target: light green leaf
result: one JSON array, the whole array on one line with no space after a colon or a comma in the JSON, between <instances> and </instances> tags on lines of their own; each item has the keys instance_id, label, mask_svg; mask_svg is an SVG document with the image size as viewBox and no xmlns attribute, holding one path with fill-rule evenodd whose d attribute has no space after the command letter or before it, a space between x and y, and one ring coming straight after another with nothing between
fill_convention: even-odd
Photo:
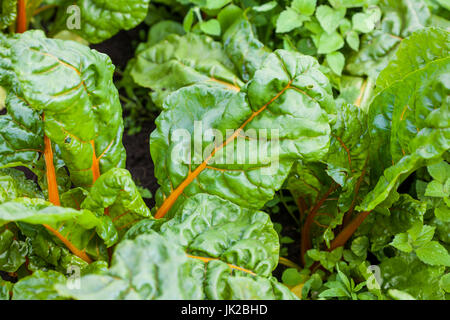
<instances>
[{"instance_id":1,"label":"light green leaf","mask_svg":"<svg viewBox=\"0 0 450 320\"><path fill-rule=\"evenodd\" d=\"M325 32L329 34L333 34L336 30L341 22L341 21L345 16L346 12L345 8L334 9L326 5L322 5L317 8L315 15L319 22L321 26L325 31Z\"/></svg>"},{"instance_id":2,"label":"light green leaf","mask_svg":"<svg viewBox=\"0 0 450 320\"><path fill-rule=\"evenodd\" d=\"M428 197L437 197L439 198L448 197L448 195L445 191L444 193L444 185L441 183L435 180L434 180L429 183L428 184L426 188L425 193L424 195Z\"/></svg>"},{"instance_id":3,"label":"light green leaf","mask_svg":"<svg viewBox=\"0 0 450 320\"><path fill-rule=\"evenodd\" d=\"M184 18L183 22L183 26L184 30L186 33L190 32L194 21L194 11L191 7L188 12Z\"/></svg>"},{"instance_id":4,"label":"light green leaf","mask_svg":"<svg viewBox=\"0 0 450 320\"><path fill-rule=\"evenodd\" d=\"M419 259L428 264L434 266L438 265L442 265L448 267L450 266L450 256L448 252L445 247L444 247L436 241L431 241L416 250L416 253Z\"/></svg>"},{"instance_id":5,"label":"light green leaf","mask_svg":"<svg viewBox=\"0 0 450 320\"><path fill-rule=\"evenodd\" d=\"M443 276L442 277L440 281L440 287L445 291L448 293L450 293L450 273L448 273Z\"/></svg>"},{"instance_id":6,"label":"light green leaf","mask_svg":"<svg viewBox=\"0 0 450 320\"><path fill-rule=\"evenodd\" d=\"M394 289L390 289L389 288L388 293L393 299L398 300L416 300L414 297L406 292L400 290Z\"/></svg>"},{"instance_id":7,"label":"light green leaf","mask_svg":"<svg viewBox=\"0 0 450 320\"><path fill-rule=\"evenodd\" d=\"M361 40L361 47L359 51L351 55L348 59L347 69L351 74L360 76L366 75L375 80L378 76L379 72L385 68L393 57L401 41L416 31L426 26L431 13L423 0L379 0L379 7L381 8L383 17L381 21L381 26L370 33L364 35Z\"/></svg>"},{"instance_id":8,"label":"light green leaf","mask_svg":"<svg viewBox=\"0 0 450 320\"><path fill-rule=\"evenodd\" d=\"M333 7L337 8L341 7L350 8L357 7L361 7L367 4L370 0L328 0L328 1Z\"/></svg>"},{"instance_id":9,"label":"light green leaf","mask_svg":"<svg viewBox=\"0 0 450 320\"><path fill-rule=\"evenodd\" d=\"M309 18L305 15L303 15L299 13L295 10L290 8L287 8L287 9L281 12L277 20L276 25L276 32L279 33L286 33L298 28L300 28L303 24L303 22L307 21Z\"/></svg>"},{"instance_id":10,"label":"light green leaf","mask_svg":"<svg viewBox=\"0 0 450 320\"><path fill-rule=\"evenodd\" d=\"M356 14L352 16L352 19L353 29L360 32L364 33L368 33L372 31L375 27L376 23L378 22L381 17L381 12L379 8L378 7L374 7L367 10L366 12L362 13L356 13Z\"/></svg>"},{"instance_id":11,"label":"light green leaf","mask_svg":"<svg viewBox=\"0 0 450 320\"><path fill-rule=\"evenodd\" d=\"M445 161L442 161L427 167L427 169L430 174L433 178L434 179L443 184L449 179L450 179L450 164Z\"/></svg>"},{"instance_id":12,"label":"light green leaf","mask_svg":"<svg viewBox=\"0 0 450 320\"><path fill-rule=\"evenodd\" d=\"M321 54L326 54L331 53L338 50L344 46L344 41L342 37L338 32L334 32L330 34L328 34L325 32L320 35L318 45L318 53Z\"/></svg>"},{"instance_id":13,"label":"light green leaf","mask_svg":"<svg viewBox=\"0 0 450 320\"><path fill-rule=\"evenodd\" d=\"M302 275L297 269L293 268L289 268L284 271L282 275L282 279L283 283L289 286L294 286L304 282L305 278L305 275Z\"/></svg>"},{"instance_id":14,"label":"light green leaf","mask_svg":"<svg viewBox=\"0 0 450 320\"><path fill-rule=\"evenodd\" d=\"M334 52L326 55L326 60L328 64L328 65L332 70L334 73L340 76L345 65L345 58L343 54L339 52Z\"/></svg>"},{"instance_id":15,"label":"light green leaf","mask_svg":"<svg viewBox=\"0 0 450 320\"><path fill-rule=\"evenodd\" d=\"M359 49L360 42L358 33L354 31L351 31L346 34L346 40L349 45L354 51L358 51Z\"/></svg>"},{"instance_id":16,"label":"light green leaf","mask_svg":"<svg viewBox=\"0 0 450 320\"><path fill-rule=\"evenodd\" d=\"M413 249L410 243L409 242L409 238L408 233L400 233L396 235L391 243L391 245L398 249L398 250L409 253L409 251L410 253Z\"/></svg>"},{"instance_id":17,"label":"light green leaf","mask_svg":"<svg viewBox=\"0 0 450 320\"><path fill-rule=\"evenodd\" d=\"M266 12L270 11L276 7L278 5L276 1L270 1L261 5L252 7L252 11L253 10L257 12Z\"/></svg>"},{"instance_id":18,"label":"light green leaf","mask_svg":"<svg viewBox=\"0 0 450 320\"><path fill-rule=\"evenodd\" d=\"M291 6L294 10L295 9L304 15L309 16L313 15L314 11L315 11L316 7L317 0L293 0Z\"/></svg>"},{"instance_id":19,"label":"light green leaf","mask_svg":"<svg viewBox=\"0 0 450 320\"><path fill-rule=\"evenodd\" d=\"M0 226L10 222L24 222L28 224L39 225L47 225L64 237L79 250L87 250L89 254L95 256L100 253L98 241L94 236L96 232L105 242L109 246L113 245L118 239L117 232L110 220L104 217L97 217L91 212L87 210L83 210L79 211L74 209L54 206L46 201L39 199L18 198L18 199L0 205Z\"/></svg>"},{"instance_id":20,"label":"light green leaf","mask_svg":"<svg viewBox=\"0 0 450 320\"><path fill-rule=\"evenodd\" d=\"M447 223L450 222L450 209L449 207L445 205L440 205L442 206L436 207L434 212L436 217L440 220Z\"/></svg>"},{"instance_id":21,"label":"light green leaf","mask_svg":"<svg viewBox=\"0 0 450 320\"><path fill-rule=\"evenodd\" d=\"M213 36L220 36L221 32L221 27L219 21L216 19L209 19L211 20L200 22L199 25L201 30L206 34Z\"/></svg>"}]
</instances>

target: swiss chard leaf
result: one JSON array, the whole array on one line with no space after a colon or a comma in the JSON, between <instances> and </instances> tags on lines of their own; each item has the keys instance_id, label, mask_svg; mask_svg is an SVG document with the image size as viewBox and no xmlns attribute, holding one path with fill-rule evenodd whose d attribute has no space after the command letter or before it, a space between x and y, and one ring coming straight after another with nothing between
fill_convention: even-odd
<instances>
[{"instance_id":1,"label":"swiss chard leaf","mask_svg":"<svg viewBox=\"0 0 450 320\"><path fill-rule=\"evenodd\" d=\"M73 31L92 43L99 43L112 37L121 30L128 30L133 28L145 19L147 13L150 0L111 0L107 1L97 0L84 0L70 1L64 0L60 7L55 25L54 32L66 29Z\"/></svg>"},{"instance_id":2,"label":"swiss chard leaf","mask_svg":"<svg viewBox=\"0 0 450 320\"><path fill-rule=\"evenodd\" d=\"M49 39L45 38L40 31L32 31L10 38L0 38L3 51L1 76L8 92L8 114L0 118L7 126L1 128L0 152L7 157L1 157L0 166L11 166L24 165L33 168L43 150L44 134L57 145L55 149L68 168L72 182L77 186L89 187L100 174L114 167L122 167L125 163L125 152L121 140L123 129L120 104L117 91L112 81L113 67L108 57L75 42Z\"/></svg>"},{"instance_id":3,"label":"swiss chard leaf","mask_svg":"<svg viewBox=\"0 0 450 320\"><path fill-rule=\"evenodd\" d=\"M165 100L164 110L156 121L157 129L152 133L150 141L152 158L155 164L155 173L161 188L157 197L160 206L156 218L164 216L176 201L197 193L206 192L222 197L245 207L259 208L272 198L275 191L280 188L295 160L300 159L307 161L320 160L328 150L330 128L329 124L335 111L335 105L331 95L331 89L326 77L318 71L317 61L310 57L279 50L268 57L253 79L248 83L246 93L238 93L228 90L197 85L180 89Z\"/></svg>"}]
</instances>

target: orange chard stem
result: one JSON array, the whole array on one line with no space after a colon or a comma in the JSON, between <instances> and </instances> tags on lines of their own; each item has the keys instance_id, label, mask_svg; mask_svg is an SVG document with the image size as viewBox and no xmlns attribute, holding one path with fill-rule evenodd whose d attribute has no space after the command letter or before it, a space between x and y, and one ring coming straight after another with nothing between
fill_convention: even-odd
<instances>
[{"instance_id":1,"label":"orange chard stem","mask_svg":"<svg viewBox=\"0 0 450 320\"><path fill-rule=\"evenodd\" d=\"M369 212L362 212L357 215L338 235L332 242L330 246L329 251L331 251L337 248L338 247L343 246L354 233L357 229L363 222L371 212L372 211L367 211Z\"/></svg>"},{"instance_id":2,"label":"orange chard stem","mask_svg":"<svg viewBox=\"0 0 450 320\"><path fill-rule=\"evenodd\" d=\"M58 187L56 177L56 173L53 161L53 152L51 142L49 138L44 134L44 145L45 143L44 155L46 167L46 174L48 187L49 199L50 202L57 206L60 206L60 201Z\"/></svg>"},{"instance_id":3,"label":"orange chard stem","mask_svg":"<svg viewBox=\"0 0 450 320\"><path fill-rule=\"evenodd\" d=\"M46 173L48 188L49 197L49 201L56 206L61 206L60 201L58 187L56 177L56 173L53 160L53 152L52 148L51 141L45 134L44 137L44 143L45 147L44 152L44 156L46 167ZM44 224L43 226L49 231L55 235L59 240L61 240L64 244L71 252L85 261L92 264L92 261L86 253L82 251L77 248L67 239L60 233L49 225ZM43 120L43 122L45 118L45 114Z\"/></svg>"},{"instance_id":4,"label":"orange chard stem","mask_svg":"<svg viewBox=\"0 0 450 320\"><path fill-rule=\"evenodd\" d=\"M17 12L18 12L17 17L17 23L16 32L19 33L25 33L23 32L27 31L27 25L26 6L26 0L20 0L18 1L18 5Z\"/></svg>"},{"instance_id":5,"label":"orange chard stem","mask_svg":"<svg viewBox=\"0 0 450 320\"><path fill-rule=\"evenodd\" d=\"M93 184L100 176L99 160L96 155L95 142L94 140L91 140L91 145L93 149L93 154L92 165L91 169L93 176Z\"/></svg>"},{"instance_id":6,"label":"orange chard stem","mask_svg":"<svg viewBox=\"0 0 450 320\"><path fill-rule=\"evenodd\" d=\"M90 258L85 252L80 250L76 247L56 230L51 227L51 226L44 224L43 226L52 233L60 240L61 240L68 249L74 254L88 263L92 263L92 261Z\"/></svg>"}]
</instances>

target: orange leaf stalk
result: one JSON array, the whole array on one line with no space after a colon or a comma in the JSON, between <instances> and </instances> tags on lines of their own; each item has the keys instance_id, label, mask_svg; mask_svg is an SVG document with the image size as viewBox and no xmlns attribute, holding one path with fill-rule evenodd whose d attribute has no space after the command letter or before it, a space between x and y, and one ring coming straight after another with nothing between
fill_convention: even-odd
<instances>
[{"instance_id":1,"label":"orange leaf stalk","mask_svg":"<svg viewBox=\"0 0 450 320\"><path fill-rule=\"evenodd\" d=\"M93 149L93 154L92 165L91 169L93 176L93 184L100 176L99 160L96 155L95 145L95 141L93 140L91 140L91 144Z\"/></svg>"},{"instance_id":2,"label":"orange leaf stalk","mask_svg":"<svg viewBox=\"0 0 450 320\"><path fill-rule=\"evenodd\" d=\"M57 182L55 169L53 161L53 153L52 149L51 140L44 134L44 143L45 147L44 152L44 156L46 167L46 173L48 188L49 197L49 201L56 206L60 206L60 201ZM92 264L92 261L86 253L82 251L77 248L67 239L60 233L49 225L44 224L43 226L49 231L54 234L57 238L63 242L64 244L71 252L85 261Z\"/></svg>"},{"instance_id":3,"label":"orange leaf stalk","mask_svg":"<svg viewBox=\"0 0 450 320\"><path fill-rule=\"evenodd\" d=\"M60 206L60 201L58 188L55 169L53 161L53 152L51 142L49 138L44 134L44 145L45 143L44 155L46 167L46 173L48 186L49 200L52 203L57 206Z\"/></svg>"},{"instance_id":4,"label":"orange leaf stalk","mask_svg":"<svg viewBox=\"0 0 450 320\"><path fill-rule=\"evenodd\" d=\"M17 21L17 25L16 32L19 33L25 33L23 32L27 31L27 26L26 7L26 0L20 0L18 1L18 5L17 12L18 10Z\"/></svg>"},{"instance_id":5,"label":"orange leaf stalk","mask_svg":"<svg viewBox=\"0 0 450 320\"><path fill-rule=\"evenodd\" d=\"M369 212L362 212L357 215L339 234L332 242L330 246L329 251L331 251L337 248L338 247L343 246L354 233L357 229L363 222L371 212L372 211L367 211Z\"/></svg>"}]
</instances>

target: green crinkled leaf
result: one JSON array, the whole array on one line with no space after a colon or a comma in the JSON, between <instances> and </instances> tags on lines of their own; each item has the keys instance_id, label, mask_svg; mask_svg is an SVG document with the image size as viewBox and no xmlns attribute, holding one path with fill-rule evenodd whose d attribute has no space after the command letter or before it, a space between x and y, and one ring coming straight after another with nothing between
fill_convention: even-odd
<instances>
[{"instance_id":1,"label":"green crinkled leaf","mask_svg":"<svg viewBox=\"0 0 450 320\"><path fill-rule=\"evenodd\" d=\"M43 198L42 193L34 182L27 180L24 173L18 170L14 169L0 169L0 204L18 198L22 197L37 198Z\"/></svg>"},{"instance_id":2,"label":"green crinkled leaf","mask_svg":"<svg viewBox=\"0 0 450 320\"><path fill-rule=\"evenodd\" d=\"M40 270L33 273L33 275L23 278L13 286L13 293L12 300L63 300L64 298L60 296L53 286L60 283L65 283L66 279L61 273L53 271L40 271Z\"/></svg>"},{"instance_id":3,"label":"green crinkled leaf","mask_svg":"<svg viewBox=\"0 0 450 320\"><path fill-rule=\"evenodd\" d=\"M149 0L110 0L106 1L102 0L83 0L71 1L65 0L58 12L56 20L56 27L54 32L66 29L75 32L87 40L92 43L99 43L110 38L116 34L121 30L129 30L135 27L145 19L148 10ZM79 9L73 9L72 5L76 5Z\"/></svg>"},{"instance_id":4,"label":"green crinkled leaf","mask_svg":"<svg viewBox=\"0 0 450 320\"><path fill-rule=\"evenodd\" d=\"M152 223L149 228L140 228L140 232L136 233L138 225L147 225L146 219L134 226L131 237L127 237L116 248L110 269L102 275L89 275L81 279L81 290L69 290L59 285L58 290L61 294L79 299L251 299L291 299L295 297L270 275L277 263L279 246L277 235L268 216L264 213L241 208L234 204L214 196L199 194L189 199L178 210L173 219L158 226ZM158 233L151 228L160 229Z\"/></svg>"},{"instance_id":5,"label":"green crinkled leaf","mask_svg":"<svg viewBox=\"0 0 450 320\"><path fill-rule=\"evenodd\" d=\"M151 153L155 167L155 174L161 187L156 199L158 204L182 183L183 195L173 194L174 200L183 199L197 193L206 192L222 197L245 207L259 208L272 198L275 191L280 188L296 158L311 161L321 159L328 150L330 126L328 112L333 114L335 106L331 96L331 90L327 78L318 71L318 64L314 58L279 50L267 58L262 68L256 72L254 78L247 84L247 93L236 93L229 90L198 85L180 89L165 100L164 109L156 121L157 128L150 136ZM226 143L222 144L226 139L230 140ZM214 145L217 149L212 153Z\"/></svg>"},{"instance_id":6,"label":"green crinkled leaf","mask_svg":"<svg viewBox=\"0 0 450 320\"><path fill-rule=\"evenodd\" d=\"M354 188L357 181L362 174L366 166L367 158L371 147L367 125L367 117L363 110L353 105L344 104L338 109L339 111L336 120L332 127L330 147L326 160L328 166L327 173L338 183L345 188L350 186Z\"/></svg>"},{"instance_id":7,"label":"green crinkled leaf","mask_svg":"<svg viewBox=\"0 0 450 320\"><path fill-rule=\"evenodd\" d=\"M1 117L1 121L8 121L13 135L1 133L0 148L7 156L6 160L1 160L0 165L5 166L22 165L33 166L43 149L43 132L56 144L55 150L69 170L72 182L77 186L90 186L93 182L95 162L98 162L100 172L105 172L114 167L121 167L125 165L125 151L121 142L123 127L120 104L117 91L112 80L114 68L108 57L75 42L50 39L46 39L41 31L30 31L23 34L1 39L2 55L0 64L9 67L0 69L0 76L6 84L10 96L8 114ZM7 155L18 150L20 152L9 159ZM41 120L45 113L45 121Z\"/></svg>"},{"instance_id":8,"label":"green crinkled leaf","mask_svg":"<svg viewBox=\"0 0 450 320\"><path fill-rule=\"evenodd\" d=\"M81 209L87 209L99 216L103 215L105 209L108 208L108 215L115 227L121 236L133 224L144 218L152 217L149 209L146 205L141 196L138 189L134 183L130 174L126 169L114 168L104 174L95 182L87 196L81 204Z\"/></svg>"},{"instance_id":9,"label":"green crinkled leaf","mask_svg":"<svg viewBox=\"0 0 450 320\"><path fill-rule=\"evenodd\" d=\"M0 233L0 270L7 272L16 272L21 265L26 261L26 256L28 252L26 244L22 241L16 239L16 235L12 230L6 229Z\"/></svg>"},{"instance_id":10,"label":"green crinkled leaf","mask_svg":"<svg viewBox=\"0 0 450 320\"><path fill-rule=\"evenodd\" d=\"M450 266L450 256L446 248L436 241L430 241L422 246L415 251L417 255L420 260L430 265L437 266L442 265L448 267Z\"/></svg>"},{"instance_id":11,"label":"green crinkled leaf","mask_svg":"<svg viewBox=\"0 0 450 320\"><path fill-rule=\"evenodd\" d=\"M241 79L246 82L252 78L253 78L254 74L262 65L269 53L269 49L266 48L263 43L260 42L256 36L249 21L243 18L236 20L223 35L224 50L235 66L239 73Z\"/></svg>"},{"instance_id":12,"label":"green crinkled leaf","mask_svg":"<svg viewBox=\"0 0 450 320\"><path fill-rule=\"evenodd\" d=\"M211 195L199 194L185 201L182 206L178 209L175 217L164 224L160 228L160 232L169 242L178 244L184 248L187 253L197 256L214 258L250 270L258 275L269 276L278 263L279 244L272 224L267 214L242 208L230 202Z\"/></svg>"},{"instance_id":13,"label":"green crinkled leaf","mask_svg":"<svg viewBox=\"0 0 450 320\"><path fill-rule=\"evenodd\" d=\"M185 34L183 27L180 23L170 20L163 20L153 25L150 29L148 35L148 40L147 42L149 46L152 46L163 40L168 36L172 34L177 34L181 36Z\"/></svg>"},{"instance_id":14,"label":"green crinkled leaf","mask_svg":"<svg viewBox=\"0 0 450 320\"><path fill-rule=\"evenodd\" d=\"M137 55L136 61L131 70L131 75L136 83L142 86L154 90L151 94L153 100L158 106L162 105L164 99L171 93L180 88L200 82L208 83L212 85L216 84L224 87L228 87L234 90L238 90L243 84L236 75L235 67L225 53L221 44L206 36L190 33L184 36L170 35L164 40L154 45L140 51Z\"/></svg>"},{"instance_id":15,"label":"green crinkled leaf","mask_svg":"<svg viewBox=\"0 0 450 320\"><path fill-rule=\"evenodd\" d=\"M44 126L37 111L30 109L28 104L21 99L18 95L11 91L9 91L6 98L7 114L0 117L0 167L24 165L36 166L39 160L39 155L44 151L44 142L43 138L44 130Z\"/></svg>"},{"instance_id":16,"label":"green crinkled leaf","mask_svg":"<svg viewBox=\"0 0 450 320\"><path fill-rule=\"evenodd\" d=\"M361 207L364 211L371 210L387 198L390 193L412 172L428 163L432 164L444 154L450 147L450 124L447 115L449 111L448 95L450 91L448 82L445 76L450 70L450 59L448 55L450 44L448 32L436 29L425 29L418 32L403 42L397 54L397 60L392 61L392 68L399 69L402 63L408 64L402 78L394 81L388 80L384 81L382 73L377 82L389 84L374 97L370 107L369 116L369 127L371 139L371 164L373 177L383 174L374 190L366 197ZM431 41L427 47L440 48L435 51L431 49L425 51L412 49L418 47L417 42L430 40L439 37L447 41ZM404 56L406 51L409 55L415 52L417 61L423 61L415 64L415 68L411 68L408 61L402 62L400 58ZM439 50L439 55L433 54L432 59L424 58L419 60L420 57Z\"/></svg>"}]
</instances>

